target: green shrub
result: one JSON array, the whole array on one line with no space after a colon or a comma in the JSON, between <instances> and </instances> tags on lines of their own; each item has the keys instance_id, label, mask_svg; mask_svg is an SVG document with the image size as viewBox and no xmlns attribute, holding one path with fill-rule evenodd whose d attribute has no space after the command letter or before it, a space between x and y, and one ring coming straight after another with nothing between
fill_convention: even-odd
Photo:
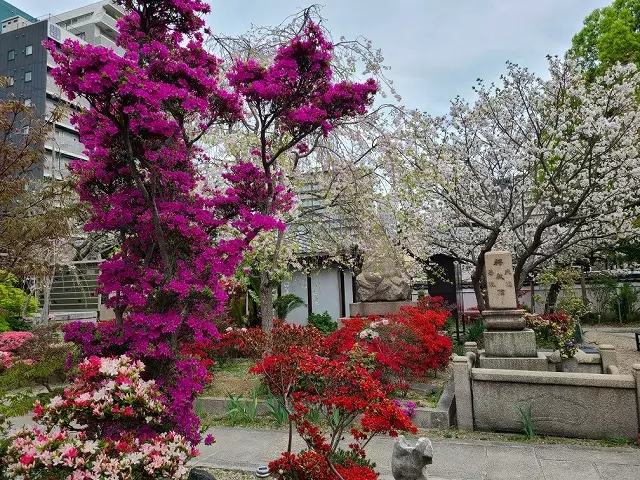
<instances>
[{"instance_id":1,"label":"green shrub","mask_svg":"<svg viewBox=\"0 0 640 480\"><path fill-rule=\"evenodd\" d=\"M598 315L600 315L600 320L606 317L615 311L617 317L617 306L612 309L612 305L616 295L618 281L616 277L606 274L598 274L593 280L590 286L591 294L594 299L593 307ZM586 320L590 321L591 319Z\"/></svg>"},{"instance_id":2,"label":"green shrub","mask_svg":"<svg viewBox=\"0 0 640 480\"><path fill-rule=\"evenodd\" d=\"M484 327L484 323L481 317L474 322L468 325L466 329L465 341L481 343L483 341Z\"/></svg>"},{"instance_id":3,"label":"green shrub","mask_svg":"<svg viewBox=\"0 0 640 480\"><path fill-rule=\"evenodd\" d=\"M632 319L636 310L635 305L638 298L638 294L632 286L628 282L624 282L617 293L611 300L611 308L617 313L618 317L621 322L627 322Z\"/></svg>"},{"instance_id":4,"label":"green shrub","mask_svg":"<svg viewBox=\"0 0 640 480\"><path fill-rule=\"evenodd\" d=\"M18 287L18 281L15 276L6 272L0 272L0 277L4 278L4 281L0 282L0 331L26 330L28 326L22 321L22 313L24 308L26 316L36 312L38 305L36 299L32 297L28 297L22 289Z\"/></svg>"},{"instance_id":5,"label":"green shrub","mask_svg":"<svg viewBox=\"0 0 640 480\"><path fill-rule=\"evenodd\" d=\"M338 325L333 320L329 313L326 311L321 314L311 313L308 317L308 324L313 326L325 335L328 335L337 330Z\"/></svg>"}]
</instances>

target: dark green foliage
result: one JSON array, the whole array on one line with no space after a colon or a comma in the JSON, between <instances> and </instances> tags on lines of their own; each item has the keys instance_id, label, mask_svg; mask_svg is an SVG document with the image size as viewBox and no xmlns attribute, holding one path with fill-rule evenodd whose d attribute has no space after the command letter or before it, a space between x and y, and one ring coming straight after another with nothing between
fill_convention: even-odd
<instances>
[{"instance_id":1,"label":"dark green foliage","mask_svg":"<svg viewBox=\"0 0 640 480\"><path fill-rule=\"evenodd\" d=\"M591 293L595 301L594 301L593 306L601 319L606 317L611 312L615 311L617 317L617 305L612 311L612 302L615 300L618 282L617 278L611 275L599 275L594 278L590 286L591 288Z\"/></svg>"},{"instance_id":2,"label":"dark green foliage","mask_svg":"<svg viewBox=\"0 0 640 480\"><path fill-rule=\"evenodd\" d=\"M287 424L289 419L289 414L287 410L281 402L276 398L272 396L269 396L266 401L266 406L270 416L278 426L281 426Z\"/></svg>"},{"instance_id":3,"label":"dark green foliage","mask_svg":"<svg viewBox=\"0 0 640 480\"><path fill-rule=\"evenodd\" d=\"M481 343L483 339L484 329L484 323L482 318L478 318L475 322L471 323L467 326L466 331L465 341L472 342L476 342Z\"/></svg>"},{"instance_id":4,"label":"dark green foliage","mask_svg":"<svg viewBox=\"0 0 640 480\"><path fill-rule=\"evenodd\" d=\"M536 436L533 424L532 413L532 406L528 406L526 409L516 404L515 409L523 425L523 432L528 439L532 439Z\"/></svg>"},{"instance_id":5,"label":"dark green foliage","mask_svg":"<svg viewBox=\"0 0 640 480\"><path fill-rule=\"evenodd\" d=\"M333 320L329 313L326 311L321 314L311 313L308 317L308 323L316 328L324 335L328 335L337 330L338 325Z\"/></svg>"},{"instance_id":6,"label":"dark green foliage","mask_svg":"<svg viewBox=\"0 0 640 480\"><path fill-rule=\"evenodd\" d=\"M8 432L11 425L7 420L7 416L3 415L0 415L0 479L6 478L6 464L1 459L5 458L7 449L11 442Z\"/></svg>"},{"instance_id":7,"label":"dark green foliage","mask_svg":"<svg viewBox=\"0 0 640 480\"><path fill-rule=\"evenodd\" d=\"M624 322L632 321L636 310L635 305L638 298L638 294L632 286L628 282L624 282L619 290L611 300L611 308L617 315L621 323Z\"/></svg>"},{"instance_id":8,"label":"dark green foliage","mask_svg":"<svg viewBox=\"0 0 640 480\"><path fill-rule=\"evenodd\" d=\"M302 306L306 306L306 303L298 296L294 294L289 293L281 296L274 301L273 304L277 318L284 321L289 313L295 309Z\"/></svg>"},{"instance_id":9,"label":"dark green foliage","mask_svg":"<svg viewBox=\"0 0 640 480\"><path fill-rule=\"evenodd\" d=\"M370 468L375 469L376 465L375 463L361 456L355 454L355 452L348 450L337 449L332 456L332 462L336 465L346 465L348 460L357 465Z\"/></svg>"}]
</instances>

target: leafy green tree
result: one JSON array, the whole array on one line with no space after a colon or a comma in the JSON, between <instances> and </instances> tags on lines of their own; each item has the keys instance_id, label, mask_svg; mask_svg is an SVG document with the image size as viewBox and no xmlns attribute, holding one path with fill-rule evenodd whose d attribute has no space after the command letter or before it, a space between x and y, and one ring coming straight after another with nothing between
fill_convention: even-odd
<instances>
[{"instance_id":1,"label":"leafy green tree","mask_svg":"<svg viewBox=\"0 0 640 480\"><path fill-rule=\"evenodd\" d=\"M617 62L624 63L634 63L640 66L640 0L614 0L611 5L595 10L585 18L583 29L573 37L573 45L570 51L571 55L578 59L590 79L602 73Z\"/></svg>"},{"instance_id":2,"label":"leafy green tree","mask_svg":"<svg viewBox=\"0 0 640 480\"><path fill-rule=\"evenodd\" d=\"M18 286L18 280L15 276L8 272L0 270L0 331L23 330L23 323L20 319L25 315L31 314L35 312L37 308L37 303L35 298L26 295L22 289Z\"/></svg>"}]
</instances>

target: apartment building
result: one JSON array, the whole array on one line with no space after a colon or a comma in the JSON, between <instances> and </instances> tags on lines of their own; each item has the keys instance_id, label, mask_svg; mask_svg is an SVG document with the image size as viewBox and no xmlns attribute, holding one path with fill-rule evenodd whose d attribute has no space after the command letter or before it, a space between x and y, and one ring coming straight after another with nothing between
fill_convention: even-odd
<instances>
[{"instance_id":1,"label":"apartment building","mask_svg":"<svg viewBox=\"0 0 640 480\"><path fill-rule=\"evenodd\" d=\"M74 39L83 42L115 48L113 41L117 34L116 21L123 13L123 9L105 0L58 15L38 20L3 0L0 0L0 19L2 29L0 35L0 75L9 77L9 87L0 90L0 98L9 97L19 100L34 107L40 116L47 118L54 108L62 105L64 112L63 117L55 123L54 134L45 142L46 159L41 167L33 170L32 174L38 178L63 178L67 173L69 160L88 158L83 154L84 147L80 141L76 130L70 123L69 118L73 110L89 106L84 100L77 98L72 102L60 91L49 71L55 66L54 60L42 45L43 41L50 40L60 44L67 39Z\"/></svg>"},{"instance_id":2,"label":"apartment building","mask_svg":"<svg viewBox=\"0 0 640 480\"><path fill-rule=\"evenodd\" d=\"M122 56L124 50L116 46L115 41L118 31L116 22L123 14L123 10L121 6L113 4L110 0L104 0L63 13L55 15L56 24L77 36L80 39L85 41L90 44L98 46L104 46L112 49Z\"/></svg>"}]
</instances>

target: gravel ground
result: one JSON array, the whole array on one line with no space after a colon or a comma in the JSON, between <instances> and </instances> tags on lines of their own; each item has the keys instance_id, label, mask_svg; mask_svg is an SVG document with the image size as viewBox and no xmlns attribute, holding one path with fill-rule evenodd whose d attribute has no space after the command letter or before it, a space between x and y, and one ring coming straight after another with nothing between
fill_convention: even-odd
<instances>
[{"instance_id":1,"label":"gravel ground","mask_svg":"<svg viewBox=\"0 0 640 480\"><path fill-rule=\"evenodd\" d=\"M632 370L632 365L640 362L640 352L636 350L635 337L631 328L583 326L585 334L585 342L596 346L602 344L609 344L615 346L616 350L618 365L621 373L629 374Z\"/></svg>"}]
</instances>

